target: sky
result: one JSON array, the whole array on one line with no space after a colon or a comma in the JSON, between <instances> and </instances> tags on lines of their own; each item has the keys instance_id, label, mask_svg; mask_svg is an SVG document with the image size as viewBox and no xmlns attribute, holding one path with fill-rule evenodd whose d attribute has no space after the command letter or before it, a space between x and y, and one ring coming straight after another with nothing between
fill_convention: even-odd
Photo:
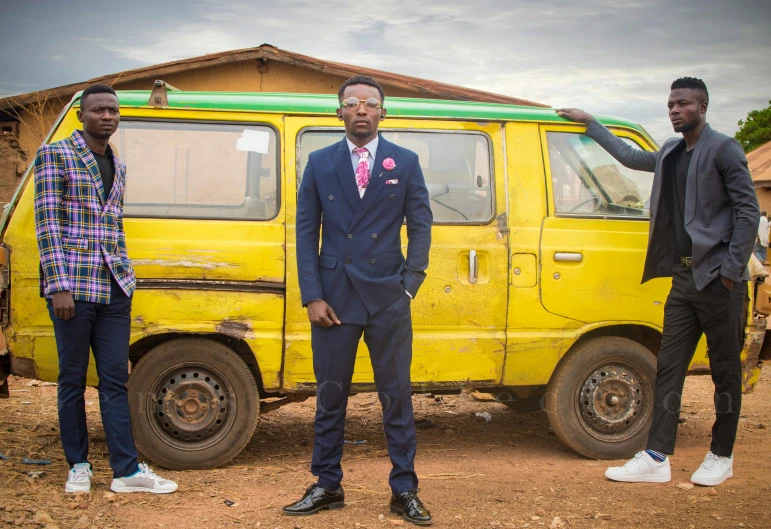
<instances>
[{"instance_id":1,"label":"sky","mask_svg":"<svg viewBox=\"0 0 771 529\"><path fill-rule=\"evenodd\" d=\"M674 135L667 117L666 102L671 82L682 75L703 78L710 92L708 119L714 129L733 135L749 111L768 106L771 99L771 0L581 0L361 0L355 1L283 0L279 1L177 0L88 1L82 0L0 0L0 97L59 86L130 69L203 54L257 46L264 43L301 54L523 98L559 107L579 107L589 112L621 116L642 124L659 143Z\"/></svg>"}]
</instances>

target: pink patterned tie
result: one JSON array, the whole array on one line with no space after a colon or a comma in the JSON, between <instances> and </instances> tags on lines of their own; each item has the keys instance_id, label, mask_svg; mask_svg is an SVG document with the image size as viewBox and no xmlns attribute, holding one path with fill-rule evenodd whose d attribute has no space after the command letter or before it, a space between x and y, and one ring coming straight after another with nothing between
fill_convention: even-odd
<instances>
[{"instance_id":1,"label":"pink patterned tie","mask_svg":"<svg viewBox=\"0 0 771 529\"><path fill-rule=\"evenodd\" d=\"M360 198L363 197L369 182L370 177L370 173L368 161L369 151L365 148L354 148L353 152L359 155L359 162L356 171L356 175L357 185L359 190Z\"/></svg>"}]
</instances>

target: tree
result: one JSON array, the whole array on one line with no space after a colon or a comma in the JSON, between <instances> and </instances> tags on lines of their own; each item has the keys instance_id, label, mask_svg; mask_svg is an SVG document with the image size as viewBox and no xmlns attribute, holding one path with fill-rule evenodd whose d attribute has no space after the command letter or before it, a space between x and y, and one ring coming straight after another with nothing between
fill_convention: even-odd
<instances>
[{"instance_id":1,"label":"tree","mask_svg":"<svg viewBox=\"0 0 771 529\"><path fill-rule=\"evenodd\" d=\"M751 111L747 116L746 120L739 120L738 125L741 129L735 134L735 139L739 141L746 153L747 153L764 144L771 141L771 101L769 101L769 106L764 109Z\"/></svg>"}]
</instances>

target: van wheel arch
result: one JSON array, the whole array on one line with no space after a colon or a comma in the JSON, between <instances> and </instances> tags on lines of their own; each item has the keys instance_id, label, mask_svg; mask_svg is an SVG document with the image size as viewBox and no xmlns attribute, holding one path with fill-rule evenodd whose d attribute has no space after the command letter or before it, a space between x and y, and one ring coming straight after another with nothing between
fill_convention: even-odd
<instances>
[{"instance_id":1,"label":"van wheel arch","mask_svg":"<svg viewBox=\"0 0 771 529\"><path fill-rule=\"evenodd\" d=\"M129 358L133 366L150 351L157 346L169 341L184 338L204 338L218 342L233 350L245 362L254 378L261 400L274 396L265 392L261 372L256 357L248 344L243 340L219 333L182 333L171 332L146 336L130 345Z\"/></svg>"},{"instance_id":2,"label":"van wheel arch","mask_svg":"<svg viewBox=\"0 0 771 529\"><path fill-rule=\"evenodd\" d=\"M571 348L572 349L584 341L599 337L615 337L626 338L636 342L647 348L653 355L657 357L661 347L662 333L657 329L643 325L631 324L621 324L599 327L591 330L582 335Z\"/></svg>"}]
</instances>

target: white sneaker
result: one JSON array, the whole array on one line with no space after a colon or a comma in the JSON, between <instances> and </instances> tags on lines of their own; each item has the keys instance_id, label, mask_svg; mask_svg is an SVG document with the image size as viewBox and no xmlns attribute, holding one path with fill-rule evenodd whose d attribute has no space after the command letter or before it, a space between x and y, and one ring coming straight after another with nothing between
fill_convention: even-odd
<instances>
[{"instance_id":1,"label":"white sneaker","mask_svg":"<svg viewBox=\"0 0 771 529\"><path fill-rule=\"evenodd\" d=\"M90 464L88 463L77 463L70 469L65 487L65 493L73 493L80 492L89 493L91 489L91 483L90 479L93 475Z\"/></svg>"},{"instance_id":2,"label":"white sneaker","mask_svg":"<svg viewBox=\"0 0 771 529\"><path fill-rule=\"evenodd\" d=\"M644 450L637 453L634 458L630 460L621 467L609 467L605 473L606 478L616 481L625 482L649 482L660 483L669 482L671 478L670 462L668 457L662 462L656 461Z\"/></svg>"},{"instance_id":3,"label":"white sneaker","mask_svg":"<svg viewBox=\"0 0 771 529\"><path fill-rule=\"evenodd\" d=\"M695 484L705 486L715 486L720 484L733 476L733 456L729 457L721 457L716 455L709 451L701 465L692 476L690 481Z\"/></svg>"},{"instance_id":4,"label":"white sneaker","mask_svg":"<svg viewBox=\"0 0 771 529\"><path fill-rule=\"evenodd\" d=\"M178 486L176 482L164 479L157 475L144 463L140 463L138 472L130 476L119 478L113 478L110 489L114 492L118 493L141 492L145 492L157 494L163 494L175 492Z\"/></svg>"}]
</instances>

